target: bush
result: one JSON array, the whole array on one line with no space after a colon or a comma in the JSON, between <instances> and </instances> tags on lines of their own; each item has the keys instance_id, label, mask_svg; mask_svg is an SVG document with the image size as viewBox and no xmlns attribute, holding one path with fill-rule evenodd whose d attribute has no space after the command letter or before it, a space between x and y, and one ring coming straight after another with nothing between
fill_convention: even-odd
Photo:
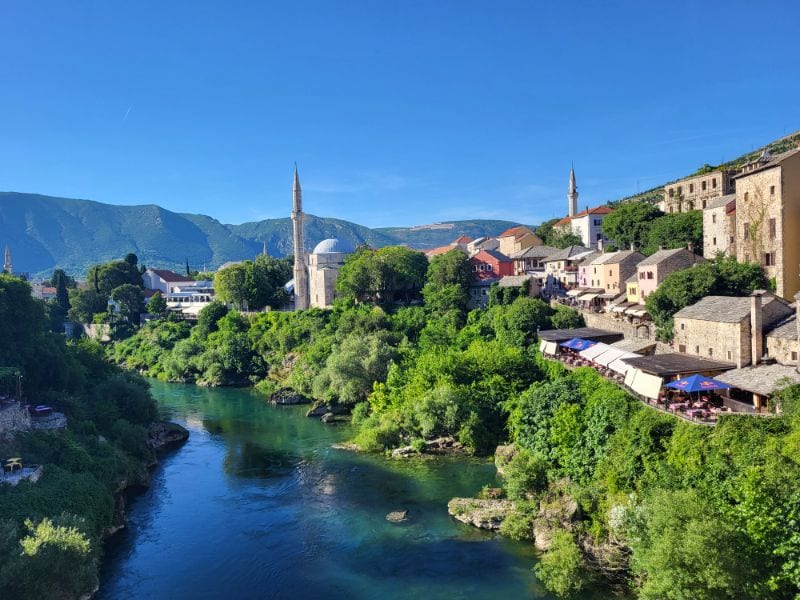
<instances>
[{"instance_id":1,"label":"bush","mask_svg":"<svg viewBox=\"0 0 800 600\"><path fill-rule=\"evenodd\" d=\"M568 597L573 596L582 590L587 582L587 575L583 561L582 553L573 538L572 534L562 529L556 529L553 534L552 544L549 550L545 552L534 569L536 575L549 591L560 597Z\"/></svg>"}]
</instances>

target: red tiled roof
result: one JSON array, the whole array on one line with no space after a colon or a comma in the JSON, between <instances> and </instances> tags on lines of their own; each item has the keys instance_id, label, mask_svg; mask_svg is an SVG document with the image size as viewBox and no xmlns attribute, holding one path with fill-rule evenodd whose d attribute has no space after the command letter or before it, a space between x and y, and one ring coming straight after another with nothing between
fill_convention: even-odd
<instances>
[{"instance_id":1,"label":"red tiled roof","mask_svg":"<svg viewBox=\"0 0 800 600\"><path fill-rule=\"evenodd\" d=\"M455 249L460 251L462 250L458 246L453 244L449 244L449 245L437 247L429 250L423 251L427 257L431 257L443 254Z\"/></svg>"},{"instance_id":2,"label":"red tiled roof","mask_svg":"<svg viewBox=\"0 0 800 600\"><path fill-rule=\"evenodd\" d=\"M520 237L524 235L533 233L529 228L522 226L516 226L511 228L510 228L500 234L498 237L514 236L515 238Z\"/></svg>"},{"instance_id":3,"label":"red tiled roof","mask_svg":"<svg viewBox=\"0 0 800 600\"><path fill-rule=\"evenodd\" d=\"M561 226L569 224L571 221L571 217L567 216L554 223L553 227Z\"/></svg>"},{"instance_id":4,"label":"red tiled roof","mask_svg":"<svg viewBox=\"0 0 800 600\"><path fill-rule=\"evenodd\" d=\"M473 239L465 235L461 235L452 242L452 244L468 244L473 241Z\"/></svg>"},{"instance_id":5,"label":"red tiled roof","mask_svg":"<svg viewBox=\"0 0 800 600\"><path fill-rule=\"evenodd\" d=\"M571 220L575 218L579 218L587 215L602 214L610 214L614 210L606 206L600 206L584 210L576 214L572 217L567 216L557 222L552 226L562 226L568 224Z\"/></svg>"},{"instance_id":6,"label":"red tiled roof","mask_svg":"<svg viewBox=\"0 0 800 600\"><path fill-rule=\"evenodd\" d=\"M176 273L170 270L160 269L151 269L151 271L160 277L167 282L188 282L195 281L192 279Z\"/></svg>"}]
</instances>

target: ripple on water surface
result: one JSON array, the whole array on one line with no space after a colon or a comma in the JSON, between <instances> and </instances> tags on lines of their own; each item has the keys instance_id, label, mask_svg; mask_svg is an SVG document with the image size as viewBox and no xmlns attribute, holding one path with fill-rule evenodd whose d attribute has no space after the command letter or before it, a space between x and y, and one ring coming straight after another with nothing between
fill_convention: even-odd
<instances>
[{"instance_id":1,"label":"ripple on water surface","mask_svg":"<svg viewBox=\"0 0 800 600\"><path fill-rule=\"evenodd\" d=\"M192 434L186 445L168 455L154 473L152 488L130 500L128 528L109 541L99 598L349 598L461 598L478 599L547 598L530 571L535 558L529 548L455 522L447 515L446 504L451 496L476 494L483 485L494 483L494 469L487 461L460 459L393 461L331 449L331 444L348 438L348 426L327 426L305 416L301 407L272 407L248 390L215 390L153 382L153 391L165 416L187 425ZM386 513L400 509L409 510L409 521L399 524L386 522Z\"/></svg>"}]
</instances>

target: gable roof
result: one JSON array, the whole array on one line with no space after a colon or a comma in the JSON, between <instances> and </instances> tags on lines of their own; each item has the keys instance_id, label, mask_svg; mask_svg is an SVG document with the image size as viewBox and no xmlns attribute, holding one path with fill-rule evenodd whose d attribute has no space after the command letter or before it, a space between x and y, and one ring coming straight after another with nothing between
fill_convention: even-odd
<instances>
[{"instance_id":1,"label":"gable roof","mask_svg":"<svg viewBox=\"0 0 800 600\"><path fill-rule=\"evenodd\" d=\"M778 166L785 160L799 153L800 153L800 148L795 148L773 156L765 150L758 158L746 164L744 168L760 163L760 165L752 168L750 170L744 171L734 176L733 179L743 178L755 173Z\"/></svg>"},{"instance_id":2,"label":"gable roof","mask_svg":"<svg viewBox=\"0 0 800 600\"><path fill-rule=\"evenodd\" d=\"M736 193L732 193L727 195L719 196L707 201L706 206L704 210L708 210L722 207L727 205L728 202L735 201L736 197Z\"/></svg>"},{"instance_id":3,"label":"gable roof","mask_svg":"<svg viewBox=\"0 0 800 600\"><path fill-rule=\"evenodd\" d=\"M550 246L542 245L540 246L532 246L522 250L515 252L511 255L511 259L533 258L538 257L548 257L560 250Z\"/></svg>"},{"instance_id":4,"label":"gable roof","mask_svg":"<svg viewBox=\"0 0 800 600\"><path fill-rule=\"evenodd\" d=\"M588 248L582 246L575 245L569 246L557 252L550 255L545 262L549 262L559 260L566 260L585 252L589 250Z\"/></svg>"},{"instance_id":5,"label":"gable roof","mask_svg":"<svg viewBox=\"0 0 800 600\"><path fill-rule=\"evenodd\" d=\"M465 235L461 235L452 242L451 244L455 245L456 244L467 244L472 243L473 239Z\"/></svg>"},{"instance_id":6,"label":"gable roof","mask_svg":"<svg viewBox=\"0 0 800 600\"><path fill-rule=\"evenodd\" d=\"M751 366L728 371L715 378L736 388L765 396L769 396L783 387L787 378L790 384L800 383L800 376L795 367L777 364L763 365Z\"/></svg>"},{"instance_id":7,"label":"gable roof","mask_svg":"<svg viewBox=\"0 0 800 600\"><path fill-rule=\"evenodd\" d=\"M798 338L796 314L792 314L783 320L779 322L767 333L767 337L780 338L791 340L797 340Z\"/></svg>"},{"instance_id":8,"label":"gable roof","mask_svg":"<svg viewBox=\"0 0 800 600\"><path fill-rule=\"evenodd\" d=\"M737 323L749 317L750 313L751 300L750 296L740 297L718 296L708 296L701 299L695 304L685 307L675 313L674 317L722 323ZM787 316L792 310L785 301L771 295L766 295L761 298L764 324L765 328Z\"/></svg>"},{"instance_id":9,"label":"gable roof","mask_svg":"<svg viewBox=\"0 0 800 600\"><path fill-rule=\"evenodd\" d=\"M581 218L590 215L605 215L610 214L614 210L607 206L596 206L598 207L589 208L577 213L571 217L569 216L564 217L552 225L555 227L566 225L570 223L572 219Z\"/></svg>"},{"instance_id":10,"label":"gable roof","mask_svg":"<svg viewBox=\"0 0 800 600\"><path fill-rule=\"evenodd\" d=\"M668 261L676 263L684 263L687 265L706 260L684 248L673 249L659 250L639 263L639 267L646 266L655 266Z\"/></svg>"},{"instance_id":11,"label":"gable roof","mask_svg":"<svg viewBox=\"0 0 800 600\"><path fill-rule=\"evenodd\" d=\"M531 275L515 275L511 276L503 276L498 283L498 287L519 287L523 285L523 283L530 280L534 277Z\"/></svg>"},{"instance_id":12,"label":"gable roof","mask_svg":"<svg viewBox=\"0 0 800 600\"><path fill-rule=\"evenodd\" d=\"M443 254L444 254L452 250L457 250L463 252L462 248L455 244L449 244L448 245L437 247L423 252L428 258Z\"/></svg>"},{"instance_id":13,"label":"gable roof","mask_svg":"<svg viewBox=\"0 0 800 600\"><path fill-rule=\"evenodd\" d=\"M176 273L170 270L162 269L147 269L152 273L156 274L158 276L166 282L187 282L194 281L193 279Z\"/></svg>"},{"instance_id":14,"label":"gable roof","mask_svg":"<svg viewBox=\"0 0 800 600\"><path fill-rule=\"evenodd\" d=\"M533 231L527 227L523 226L516 226L503 231L505 232L500 233L498 237L505 237L514 236L515 238L519 238L529 234L531 235L535 235Z\"/></svg>"},{"instance_id":15,"label":"gable roof","mask_svg":"<svg viewBox=\"0 0 800 600\"><path fill-rule=\"evenodd\" d=\"M510 262L511 259L497 250L482 249L470 258L472 259L481 260L481 255L485 254L501 262Z\"/></svg>"}]
</instances>

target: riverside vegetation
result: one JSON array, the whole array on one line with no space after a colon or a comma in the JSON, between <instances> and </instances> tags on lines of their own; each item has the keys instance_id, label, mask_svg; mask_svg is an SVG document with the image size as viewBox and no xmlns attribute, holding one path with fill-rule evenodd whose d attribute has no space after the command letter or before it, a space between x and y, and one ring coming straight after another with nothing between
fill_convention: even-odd
<instances>
[{"instance_id":1,"label":"riverside vegetation","mask_svg":"<svg viewBox=\"0 0 800 600\"><path fill-rule=\"evenodd\" d=\"M74 598L90 595L96 588L103 538L122 525L123 507L120 492L128 486L148 483L148 468L156 459L149 442L148 427L157 417L156 406L143 379L108 362L101 347L85 340L67 343L64 336L49 331L48 307L31 297L30 285L19 279L0 274L0 362L5 372L21 372L26 401L37 404L49 404L68 415L69 428L61 431L37 431L0 434L0 457L21 456L26 464L43 464L44 473L38 483L21 482L16 486L0 485L0 597L9 599ZM16 376L2 382L12 389L16 386Z\"/></svg>"},{"instance_id":2,"label":"riverside vegetation","mask_svg":"<svg viewBox=\"0 0 800 600\"><path fill-rule=\"evenodd\" d=\"M470 270L466 257L457 250L437 257L428 264L415 251L399 248L372 250L363 248L347 260L337 285L341 298L331 311L271 312L246 316L214 303L202 311L196 326L164 320L149 323L109 352L118 364L166 380L219 385L253 384L267 395L284 388L351 411L356 433L353 444L365 451L385 451L405 445L423 452L429 439L449 435L475 455L491 455L500 443L512 444L502 458L503 490L491 490L491 497L505 496L513 507L499 530L512 538L533 540L543 551L535 573L552 592L563 597L578 595L584 589L606 586L645 598L794 598L800 591L800 387L787 388L779 398L784 413L772 418L725 416L715 428L702 427L652 410L589 368L566 371L560 364L543 359L536 348L537 329L582 325L579 313L528 297L524 289L493 289L488 309L467 311Z\"/></svg>"}]
</instances>

